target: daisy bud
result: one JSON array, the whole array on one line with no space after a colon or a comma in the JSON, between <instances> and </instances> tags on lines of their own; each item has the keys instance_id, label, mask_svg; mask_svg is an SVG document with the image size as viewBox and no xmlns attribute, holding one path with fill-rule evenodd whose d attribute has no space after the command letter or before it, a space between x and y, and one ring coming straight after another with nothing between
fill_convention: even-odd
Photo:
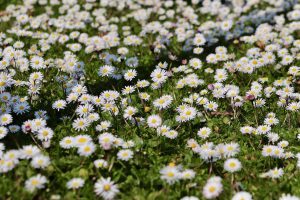
<instances>
[{"instance_id":1,"label":"daisy bud","mask_svg":"<svg viewBox=\"0 0 300 200\"><path fill-rule=\"evenodd\" d=\"M145 106L144 109L145 112L149 112L151 109L151 107Z\"/></svg>"},{"instance_id":2,"label":"daisy bud","mask_svg":"<svg viewBox=\"0 0 300 200\"><path fill-rule=\"evenodd\" d=\"M251 101L255 99L255 96L251 94L247 94L249 95L246 95L246 99Z\"/></svg>"},{"instance_id":3,"label":"daisy bud","mask_svg":"<svg viewBox=\"0 0 300 200\"><path fill-rule=\"evenodd\" d=\"M25 129L26 133L31 131L31 127L32 126L28 125L24 127L26 128Z\"/></svg>"},{"instance_id":4,"label":"daisy bud","mask_svg":"<svg viewBox=\"0 0 300 200\"><path fill-rule=\"evenodd\" d=\"M214 85L212 84L210 84L207 86L209 90L213 90L214 89Z\"/></svg>"},{"instance_id":5,"label":"daisy bud","mask_svg":"<svg viewBox=\"0 0 300 200\"><path fill-rule=\"evenodd\" d=\"M82 177L88 177L89 175L88 171L85 169L80 169L79 172L79 176Z\"/></svg>"},{"instance_id":6,"label":"daisy bud","mask_svg":"<svg viewBox=\"0 0 300 200\"><path fill-rule=\"evenodd\" d=\"M229 67L228 70L230 73L234 73L235 71L236 70L232 67Z\"/></svg>"},{"instance_id":7,"label":"daisy bud","mask_svg":"<svg viewBox=\"0 0 300 200\"><path fill-rule=\"evenodd\" d=\"M49 148L51 144L51 141L49 140L47 141L43 141L42 144L44 148Z\"/></svg>"}]
</instances>

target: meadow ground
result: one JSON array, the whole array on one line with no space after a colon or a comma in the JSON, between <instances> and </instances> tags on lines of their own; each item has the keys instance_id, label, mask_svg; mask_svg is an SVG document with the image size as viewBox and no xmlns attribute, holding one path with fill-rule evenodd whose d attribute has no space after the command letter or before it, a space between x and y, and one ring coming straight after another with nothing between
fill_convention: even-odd
<instances>
[{"instance_id":1,"label":"meadow ground","mask_svg":"<svg viewBox=\"0 0 300 200\"><path fill-rule=\"evenodd\" d=\"M0 199L52 199L70 199L181 200L223 199L242 200L300 200L300 77L300 3L296 0L187 0L0 0Z\"/></svg>"}]
</instances>

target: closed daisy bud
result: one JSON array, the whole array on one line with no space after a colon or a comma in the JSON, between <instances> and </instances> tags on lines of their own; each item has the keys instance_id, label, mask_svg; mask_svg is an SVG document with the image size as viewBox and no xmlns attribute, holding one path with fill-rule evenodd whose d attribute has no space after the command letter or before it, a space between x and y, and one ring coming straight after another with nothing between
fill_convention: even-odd
<instances>
[{"instance_id":1,"label":"closed daisy bud","mask_svg":"<svg viewBox=\"0 0 300 200\"><path fill-rule=\"evenodd\" d=\"M144 109L145 112L149 112L151 109L151 107L145 106Z\"/></svg>"}]
</instances>

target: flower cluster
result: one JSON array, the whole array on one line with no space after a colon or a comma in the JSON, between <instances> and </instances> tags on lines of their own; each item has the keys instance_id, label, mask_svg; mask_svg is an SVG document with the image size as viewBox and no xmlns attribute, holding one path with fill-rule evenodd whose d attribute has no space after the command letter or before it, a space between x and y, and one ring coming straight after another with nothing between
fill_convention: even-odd
<instances>
[{"instance_id":1,"label":"flower cluster","mask_svg":"<svg viewBox=\"0 0 300 200\"><path fill-rule=\"evenodd\" d=\"M249 200L254 199L278 199L282 200L299 199L300 139L299 118L300 100L300 3L296 0L189 0L22 0L14 0L0 5L0 167L0 196L5 199L57 199L180 199L184 200L215 199Z\"/></svg>"}]
</instances>

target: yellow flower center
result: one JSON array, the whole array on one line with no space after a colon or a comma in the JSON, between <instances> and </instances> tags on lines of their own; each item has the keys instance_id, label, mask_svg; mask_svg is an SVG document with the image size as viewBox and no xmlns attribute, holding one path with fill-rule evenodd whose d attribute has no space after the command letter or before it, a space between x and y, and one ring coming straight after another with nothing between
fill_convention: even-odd
<instances>
[{"instance_id":1,"label":"yellow flower center","mask_svg":"<svg viewBox=\"0 0 300 200\"><path fill-rule=\"evenodd\" d=\"M210 192L212 193L216 191L216 188L213 186L212 185L209 189L209 193Z\"/></svg>"},{"instance_id":2,"label":"yellow flower center","mask_svg":"<svg viewBox=\"0 0 300 200\"><path fill-rule=\"evenodd\" d=\"M108 191L112 188L111 187L109 184L105 184L107 185L104 185L103 189L105 190L103 191Z\"/></svg>"},{"instance_id":3,"label":"yellow flower center","mask_svg":"<svg viewBox=\"0 0 300 200\"><path fill-rule=\"evenodd\" d=\"M172 172L168 172L167 175L169 177L174 177L175 174Z\"/></svg>"},{"instance_id":4,"label":"yellow flower center","mask_svg":"<svg viewBox=\"0 0 300 200\"><path fill-rule=\"evenodd\" d=\"M88 140L85 138L79 138L78 142L80 143L84 143Z\"/></svg>"}]
</instances>

